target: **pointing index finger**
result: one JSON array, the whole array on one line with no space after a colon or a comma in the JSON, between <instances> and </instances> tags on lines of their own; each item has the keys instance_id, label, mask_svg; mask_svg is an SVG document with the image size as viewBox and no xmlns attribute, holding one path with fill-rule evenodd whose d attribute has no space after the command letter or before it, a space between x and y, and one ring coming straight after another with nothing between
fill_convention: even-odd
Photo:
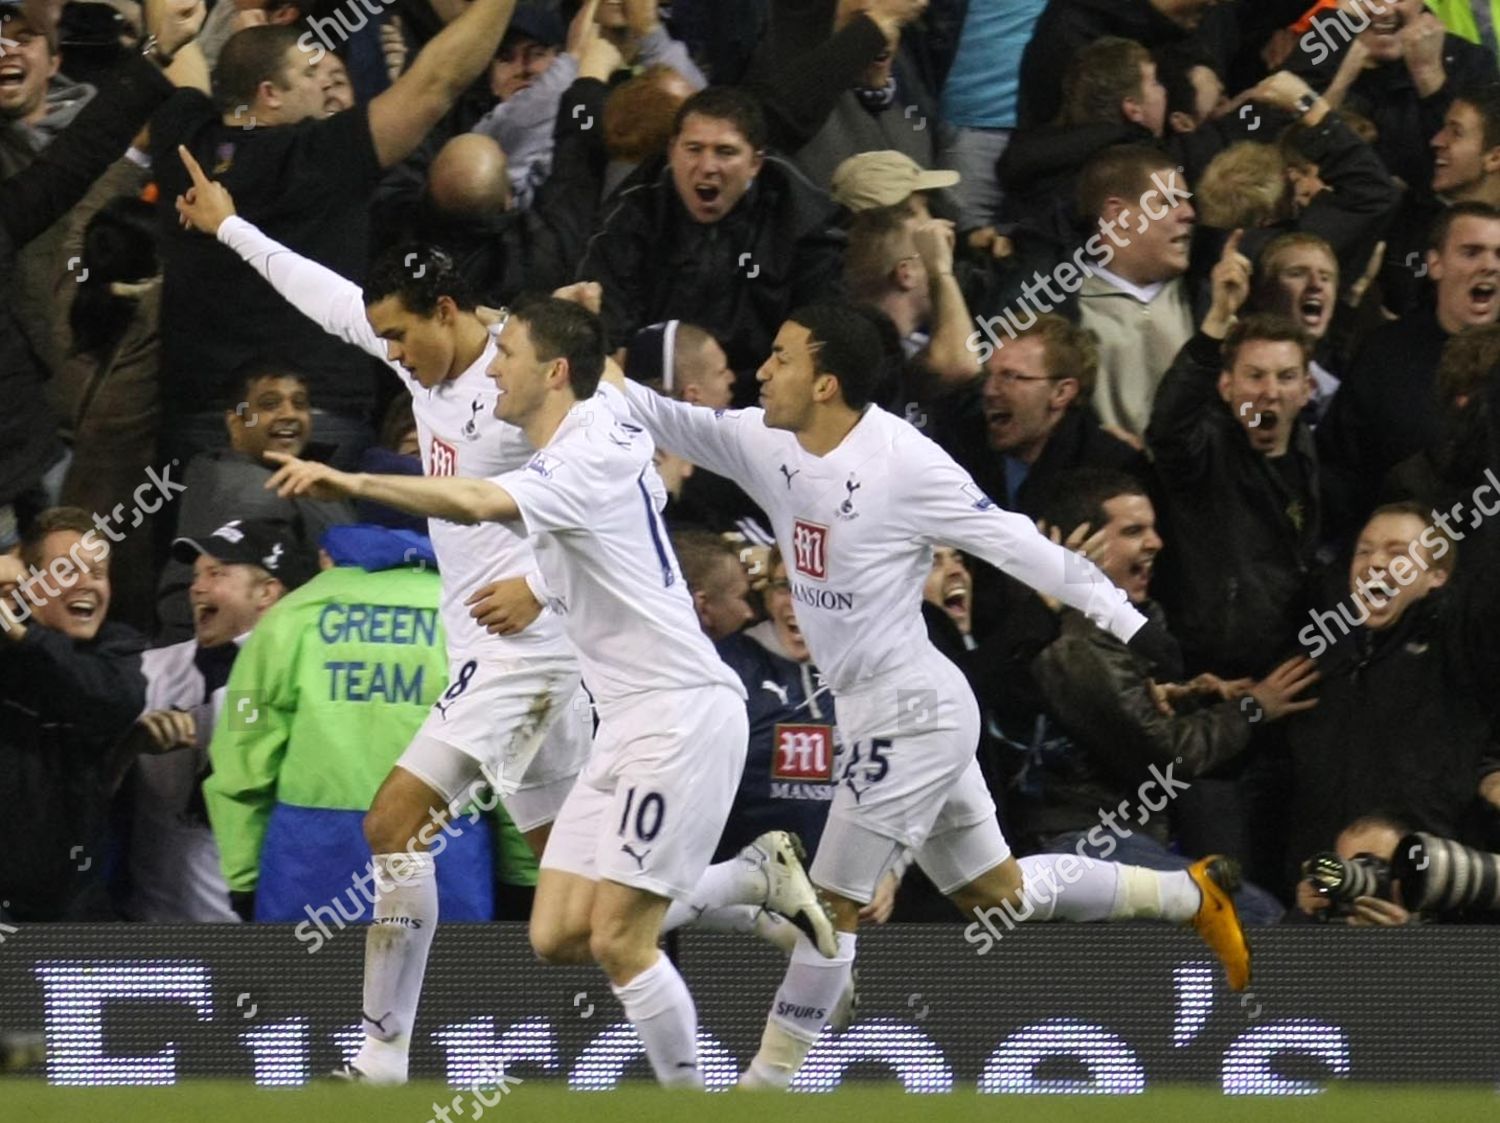
<instances>
[{"instance_id":1,"label":"pointing index finger","mask_svg":"<svg viewBox=\"0 0 1500 1123\"><path fill-rule=\"evenodd\" d=\"M197 161L185 145L178 145L178 151L179 155L188 171L195 187L209 187L210 181Z\"/></svg>"}]
</instances>

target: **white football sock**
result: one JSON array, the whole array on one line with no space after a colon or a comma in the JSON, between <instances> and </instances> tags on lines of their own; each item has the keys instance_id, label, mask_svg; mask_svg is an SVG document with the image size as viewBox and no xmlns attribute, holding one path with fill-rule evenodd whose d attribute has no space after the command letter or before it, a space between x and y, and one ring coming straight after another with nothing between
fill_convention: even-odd
<instances>
[{"instance_id":1,"label":"white football sock","mask_svg":"<svg viewBox=\"0 0 1500 1123\"><path fill-rule=\"evenodd\" d=\"M735 905L760 905L764 903L768 889L768 879L764 869L766 854L753 845L742 849L734 858L707 867L687 900L673 901L663 922L663 931L669 931L684 924L693 923L705 912Z\"/></svg>"},{"instance_id":2,"label":"white football sock","mask_svg":"<svg viewBox=\"0 0 1500 1123\"><path fill-rule=\"evenodd\" d=\"M1024 874L1024 898L1016 914L1017 919L1033 922L1053 920L1094 921L1110 919L1117 891L1119 865L1099 860L1086 861L1077 855L1044 853L1017 860Z\"/></svg>"},{"instance_id":3,"label":"white football sock","mask_svg":"<svg viewBox=\"0 0 1500 1123\"><path fill-rule=\"evenodd\" d=\"M855 956L856 937L854 933L837 932L838 953L833 959L825 958L800 931L783 982L776 995L760 1049L739 1082L745 1088L786 1088L820 1034L848 982Z\"/></svg>"},{"instance_id":4,"label":"white football sock","mask_svg":"<svg viewBox=\"0 0 1500 1123\"><path fill-rule=\"evenodd\" d=\"M1201 893L1186 871L1158 871L1143 867L1094 859L1087 861L1075 854L1039 854L1018 860L1025 877L1025 897L1014 919L1035 922L1051 920L1088 921L1139 919L1160 919L1179 924L1191 920L1200 906Z\"/></svg>"},{"instance_id":5,"label":"white football sock","mask_svg":"<svg viewBox=\"0 0 1500 1123\"><path fill-rule=\"evenodd\" d=\"M398 1082L406 1081L410 1041L428 956L439 913L434 858L426 852L405 852L373 856L374 921L367 930L362 1016L366 1040L352 1064L373 1081Z\"/></svg>"},{"instance_id":6,"label":"white football sock","mask_svg":"<svg viewBox=\"0 0 1500 1123\"><path fill-rule=\"evenodd\" d=\"M611 988L640 1037L658 1082L665 1087L703 1088L703 1079L699 1067L696 1037L697 1021L694 1003L683 979L666 955L660 955L654 964L624 985Z\"/></svg>"}]
</instances>

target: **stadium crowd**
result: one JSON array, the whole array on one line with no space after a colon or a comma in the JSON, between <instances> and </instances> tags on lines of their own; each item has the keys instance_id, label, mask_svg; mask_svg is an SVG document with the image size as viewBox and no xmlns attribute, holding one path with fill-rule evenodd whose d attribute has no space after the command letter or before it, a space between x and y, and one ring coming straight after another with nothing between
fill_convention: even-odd
<instances>
[{"instance_id":1,"label":"stadium crowd","mask_svg":"<svg viewBox=\"0 0 1500 1123\"><path fill-rule=\"evenodd\" d=\"M1500 47L1490 0L1483 0L932 0L184 0L0 0L0 921L356 921L375 793L427 714L466 686L444 656L440 577L425 521L374 504L281 497L265 488L278 452L372 473L423 473L411 401L378 360L301 314L228 243L179 219L192 157L260 232L356 284L403 269L472 314L559 292L595 311L626 376L680 401L720 410L752 406L780 326L809 302L846 300L876 325L885 351L873 403L916 426L973 476L975 500L1020 513L1093 562L1178 644L1153 658L946 543L934 542L923 610L933 642L964 671L984 714L977 758L1016 854L1068 851L1168 871L1223 853L1243 866L1242 918L1396 925L1424 918L1394 891L1333 902L1302 871L1318 852L1392 860L1411 831L1500 851L1500 776L1492 690L1500 678L1500 586L1493 582L1500 496ZM749 692L750 754L721 858L773 826L798 830L811 851L843 762L831 708L796 622L813 563L777 552L766 517L739 487L663 448L656 453L674 549L704 629ZM444 919L525 919L538 868L522 829L477 788L436 860ZM911 865L870 904L870 919L965 921ZM389 359L414 369L433 360L434 336L391 329ZM473 614L503 629L507 609L481 601ZM1469 917L1453 897L1428 911Z\"/></svg>"}]
</instances>

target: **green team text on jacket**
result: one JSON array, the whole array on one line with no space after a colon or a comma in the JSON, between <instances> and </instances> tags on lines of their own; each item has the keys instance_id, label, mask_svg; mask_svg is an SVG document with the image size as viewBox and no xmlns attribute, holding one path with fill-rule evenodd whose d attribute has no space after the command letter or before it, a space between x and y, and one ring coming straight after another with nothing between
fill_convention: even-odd
<instances>
[{"instance_id":1,"label":"green team text on jacket","mask_svg":"<svg viewBox=\"0 0 1500 1123\"><path fill-rule=\"evenodd\" d=\"M214 771L203 786L228 885L236 891L252 888L257 881L260 854L272 808L277 802L312 808L364 811L446 685L446 642L438 614L441 580L432 570L404 568L371 573L354 566L328 570L286 597L263 617L239 652L228 682L225 709L209 747Z\"/></svg>"}]
</instances>

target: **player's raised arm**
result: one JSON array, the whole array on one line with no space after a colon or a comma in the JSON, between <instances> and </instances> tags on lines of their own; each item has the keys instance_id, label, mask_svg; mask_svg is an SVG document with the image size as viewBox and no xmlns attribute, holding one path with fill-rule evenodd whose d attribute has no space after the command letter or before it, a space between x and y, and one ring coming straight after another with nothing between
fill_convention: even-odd
<instances>
[{"instance_id":1,"label":"player's raised arm","mask_svg":"<svg viewBox=\"0 0 1500 1123\"><path fill-rule=\"evenodd\" d=\"M306 497L319 500L364 499L420 515L463 524L517 520L521 513L512 495L490 481L457 477L434 478L342 472L323 464L272 452L265 454L267 459L281 465L264 486L282 498Z\"/></svg>"},{"instance_id":2,"label":"player's raised arm","mask_svg":"<svg viewBox=\"0 0 1500 1123\"><path fill-rule=\"evenodd\" d=\"M293 251L237 215L233 198L223 185L208 178L186 146L179 146L179 152L193 184L175 203L182 223L217 238L255 270L290 304L329 333L383 361L389 361L387 344L375 332L366 316L360 287L332 270Z\"/></svg>"},{"instance_id":3,"label":"player's raised arm","mask_svg":"<svg viewBox=\"0 0 1500 1123\"><path fill-rule=\"evenodd\" d=\"M933 446L918 470L909 475L902 505L904 516L913 522L916 535L953 545L982 559L1041 594L1083 612L1092 622L1128 643L1147 622L1119 587L1088 559L1047 539L1026 516L1001 510L946 453Z\"/></svg>"},{"instance_id":4,"label":"player's raised arm","mask_svg":"<svg viewBox=\"0 0 1500 1123\"><path fill-rule=\"evenodd\" d=\"M425 45L410 67L386 90L371 101L368 112L370 129L381 168L390 168L412 153L460 96L479 76L494 57L514 11L516 0L473 0L444 28Z\"/></svg>"}]
</instances>

